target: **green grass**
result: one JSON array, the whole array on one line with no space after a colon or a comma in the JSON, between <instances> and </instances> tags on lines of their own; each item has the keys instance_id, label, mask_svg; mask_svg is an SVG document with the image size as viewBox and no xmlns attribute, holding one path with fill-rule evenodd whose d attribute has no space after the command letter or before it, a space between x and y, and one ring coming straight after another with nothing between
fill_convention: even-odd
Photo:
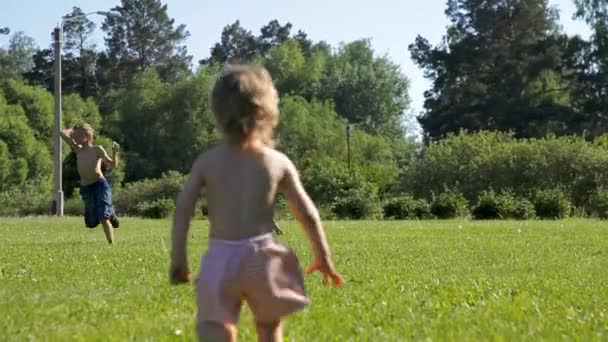
<instances>
[{"instance_id":1,"label":"green grass","mask_svg":"<svg viewBox=\"0 0 608 342\"><path fill-rule=\"evenodd\" d=\"M337 266L347 279L344 288L338 290L322 288L320 276L308 276L306 282L313 304L310 308L289 318L284 329L288 341L390 341L405 340L516 341L557 340L608 341L608 222L588 220L569 220L550 222L477 222L455 221L403 222L329 222L327 227ZM169 221L125 219L117 233L117 245L106 245L101 229L86 230L79 218L0 219L0 341L23 340L151 340L194 339L194 295L192 286L170 287L167 278ZM287 234L280 239L296 250L303 264L308 264L310 255L306 241L295 223L282 223ZM206 245L206 222L196 221L192 229L189 252L193 272L198 271L198 260ZM250 313L246 309L239 325L240 341L254 340Z\"/></svg>"}]
</instances>

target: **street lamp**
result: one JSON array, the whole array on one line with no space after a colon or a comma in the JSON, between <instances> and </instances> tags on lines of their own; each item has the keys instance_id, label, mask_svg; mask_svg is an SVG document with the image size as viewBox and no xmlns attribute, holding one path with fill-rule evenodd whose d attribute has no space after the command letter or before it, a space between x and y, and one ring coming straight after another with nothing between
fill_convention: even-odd
<instances>
[{"instance_id":1,"label":"street lamp","mask_svg":"<svg viewBox=\"0 0 608 342\"><path fill-rule=\"evenodd\" d=\"M54 183L53 206L53 214L59 216L63 216L64 210L64 198L62 188L62 146L60 132L62 128L61 79L61 50L63 35L63 27L65 23L86 17L93 14L96 14L108 17L120 17L119 13L104 11L95 11L76 16L63 19L54 30L53 34L54 48L54 94L55 98L54 143Z\"/></svg>"},{"instance_id":2,"label":"street lamp","mask_svg":"<svg viewBox=\"0 0 608 342\"><path fill-rule=\"evenodd\" d=\"M353 133L353 128L352 124L348 123L346 128L347 146L347 157L348 167L349 173L351 170L351 158L350 143L350 139Z\"/></svg>"}]
</instances>

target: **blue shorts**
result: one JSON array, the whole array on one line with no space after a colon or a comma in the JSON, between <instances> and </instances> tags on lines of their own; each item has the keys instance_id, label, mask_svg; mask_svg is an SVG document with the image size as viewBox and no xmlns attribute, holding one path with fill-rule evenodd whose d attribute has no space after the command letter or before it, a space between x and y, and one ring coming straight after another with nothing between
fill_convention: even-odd
<instances>
[{"instance_id":1,"label":"blue shorts","mask_svg":"<svg viewBox=\"0 0 608 342\"><path fill-rule=\"evenodd\" d=\"M109 219L113 216L112 195L111 189L106 179L103 178L92 184L80 187L80 193L85 205L85 214L84 212L85 225L89 228L94 228L98 226L103 218Z\"/></svg>"}]
</instances>

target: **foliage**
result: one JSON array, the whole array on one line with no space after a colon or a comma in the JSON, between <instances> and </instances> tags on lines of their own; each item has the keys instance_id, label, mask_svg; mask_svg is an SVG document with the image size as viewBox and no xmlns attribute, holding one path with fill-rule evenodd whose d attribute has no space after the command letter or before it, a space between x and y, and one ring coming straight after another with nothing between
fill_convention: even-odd
<instances>
[{"instance_id":1,"label":"foliage","mask_svg":"<svg viewBox=\"0 0 608 342\"><path fill-rule=\"evenodd\" d=\"M597 189L591 194L589 202L589 208L592 214L597 217L604 219L608 219L608 189L602 187Z\"/></svg>"},{"instance_id":2,"label":"foliage","mask_svg":"<svg viewBox=\"0 0 608 342\"><path fill-rule=\"evenodd\" d=\"M535 207L528 199L514 196L514 195L507 191L497 194L492 190L481 192L475 206L472 211L473 218L486 220L491 219L517 219L522 220L533 219L535 216Z\"/></svg>"},{"instance_id":3,"label":"foliage","mask_svg":"<svg viewBox=\"0 0 608 342\"><path fill-rule=\"evenodd\" d=\"M451 190L446 190L434 198L431 205L431 213L436 217L440 219L450 219L460 217L464 217L468 215L468 202L462 194Z\"/></svg>"},{"instance_id":4,"label":"foliage","mask_svg":"<svg viewBox=\"0 0 608 342\"><path fill-rule=\"evenodd\" d=\"M398 191L410 192L416 197L431 198L433 193L439 193L446 188L452 188L462 192L469 201L474 202L481 192L488 189L493 189L497 191L510 190L517 196L532 199L537 189L561 188L571 195L573 204L580 207L585 206L590 192L598 186L608 186L608 156L601 146L587 142L583 138L571 137L548 137L544 139L516 139L510 134L494 132L482 132L477 134L460 134L432 143L425 148L420 158L406 167L402 173L397 187Z\"/></svg>"},{"instance_id":5,"label":"foliage","mask_svg":"<svg viewBox=\"0 0 608 342\"><path fill-rule=\"evenodd\" d=\"M175 208L175 200L173 199L161 198L156 200L148 202L149 201L139 203L136 207L136 210L142 218L149 218L158 219L167 217L174 212Z\"/></svg>"},{"instance_id":6,"label":"foliage","mask_svg":"<svg viewBox=\"0 0 608 342\"><path fill-rule=\"evenodd\" d=\"M534 204L526 198L514 196L509 192L502 192L499 197L499 202L500 208L501 218L506 219L528 220L536 218L536 212Z\"/></svg>"},{"instance_id":7,"label":"foliage","mask_svg":"<svg viewBox=\"0 0 608 342\"><path fill-rule=\"evenodd\" d=\"M3 183L5 190L0 191L0 217L15 216L46 215L51 212L51 190L47 183L32 180L17 186L8 187Z\"/></svg>"},{"instance_id":8,"label":"foliage","mask_svg":"<svg viewBox=\"0 0 608 342\"><path fill-rule=\"evenodd\" d=\"M383 208L384 218L391 218L400 220L407 219L425 219L431 217L431 208L429 203L423 199L416 199L409 195L402 195L402 196L390 198L384 201Z\"/></svg>"},{"instance_id":9,"label":"foliage","mask_svg":"<svg viewBox=\"0 0 608 342\"><path fill-rule=\"evenodd\" d=\"M354 188L346 191L339 197L334 202L332 206L332 211L339 219L381 219L383 215L382 210L376 189L369 185L362 187Z\"/></svg>"},{"instance_id":10,"label":"foliage","mask_svg":"<svg viewBox=\"0 0 608 342\"><path fill-rule=\"evenodd\" d=\"M513 131L517 137L539 137L549 133L564 134L580 131L579 118L573 114L568 84L562 65L562 60L565 54L564 39L557 23L558 13L548 5L548 0L528 0L496 2L492 5L484 1L448 0L446 14L451 22L441 45L434 47L423 37L418 36L410 48L412 59L425 71L425 76L433 82L433 87L425 93L425 113L418 117L427 138L437 139L464 129L471 131L486 130Z\"/></svg>"},{"instance_id":11,"label":"foliage","mask_svg":"<svg viewBox=\"0 0 608 342\"><path fill-rule=\"evenodd\" d=\"M552 189L548 190L539 190L536 194L534 200L535 211L539 218L548 219L558 219L567 218L571 215L572 209L571 203L567 195L562 191L558 189Z\"/></svg>"},{"instance_id":12,"label":"foliage","mask_svg":"<svg viewBox=\"0 0 608 342\"><path fill-rule=\"evenodd\" d=\"M11 77L17 77L31 70L34 65L32 58L37 48L33 39L25 34L26 33L20 31L13 34L10 39L9 44L7 48L0 48L0 79Z\"/></svg>"},{"instance_id":13,"label":"foliage","mask_svg":"<svg viewBox=\"0 0 608 342\"><path fill-rule=\"evenodd\" d=\"M121 4L111 9L120 14L119 18L107 16L101 28L106 32L106 41L107 49L98 66L102 68L99 72L103 82L113 86L125 85L136 73L152 69L156 70L163 81L176 80L181 73L188 72L191 59L183 42L190 35L184 25L174 25L175 21L168 16L167 5L163 5L160 0L121 0Z\"/></svg>"},{"instance_id":14,"label":"foliage","mask_svg":"<svg viewBox=\"0 0 608 342\"><path fill-rule=\"evenodd\" d=\"M159 176L168 169L173 169L184 173L189 171L192 162L198 154L219 140L219 134L214 124L208 97L199 94L209 94L213 84L216 68L210 67L201 69L196 75L182 80L172 85L162 82L155 71L149 71L135 76L128 87L113 92L109 97L112 107L118 114L118 126L122 135L120 139L127 149L128 167L126 171L126 179L130 181Z\"/></svg>"},{"instance_id":15,"label":"foliage","mask_svg":"<svg viewBox=\"0 0 608 342\"><path fill-rule=\"evenodd\" d=\"M145 214L161 213L168 208L166 200L170 200L174 202L186 179L184 175L173 171L162 175L159 179L145 179L137 182L129 183L114 196L114 204L117 214L122 215L130 215L135 216Z\"/></svg>"},{"instance_id":16,"label":"foliage","mask_svg":"<svg viewBox=\"0 0 608 342\"><path fill-rule=\"evenodd\" d=\"M35 138L35 133L29 124L28 119L22 106L15 104L8 104L0 91L0 192L9 190L13 188L19 188L32 181L42 186L41 190L46 188L45 184L50 180L49 176L51 172L51 156L45 144Z\"/></svg>"},{"instance_id":17,"label":"foliage","mask_svg":"<svg viewBox=\"0 0 608 342\"><path fill-rule=\"evenodd\" d=\"M486 220L491 219L496 219L501 218L500 204L498 199L494 191L483 191L479 196L478 202L472 210L472 214L473 218L478 219Z\"/></svg>"}]
</instances>

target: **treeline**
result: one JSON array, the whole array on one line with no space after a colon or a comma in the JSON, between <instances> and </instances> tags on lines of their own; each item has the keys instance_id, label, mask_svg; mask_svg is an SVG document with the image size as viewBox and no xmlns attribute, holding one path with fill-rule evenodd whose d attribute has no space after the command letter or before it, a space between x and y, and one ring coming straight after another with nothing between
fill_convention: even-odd
<instances>
[{"instance_id":1,"label":"treeline","mask_svg":"<svg viewBox=\"0 0 608 342\"><path fill-rule=\"evenodd\" d=\"M324 218L355 219L416 219L470 217L478 219L527 219L538 218L551 219L575 216L608 218L608 135L589 141L581 137L559 137L551 136L539 139L515 138L512 133L504 133L484 131L472 134L451 135L440 141L430 143L424 150L411 153L409 162L397 167L388 155L368 162L358 159L351 171L340 158L329 156L316 156L302 167L302 179L310 195L321 208ZM185 174L170 172L157 179L130 183L117 194L116 205L121 214L155 217L165 217L171 213L175 205L174 199L184 181ZM359 139L358 144L389 154L389 148ZM278 198L278 216L290 216L283 198ZM71 212L76 214L81 211L81 202L77 200L71 203ZM374 152L357 149L358 156ZM204 201L199 215L206 215Z\"/></svg>"},{"instance_id":2,"label":"treeline","mask_svg":"<svg viewBox=\"0 0 608 342\"><path fill-rule=\"evenodd\" d=\"M329 217L372 218L388 217L403 218L449 217L463 215L523 218L561 216L572 214L601 215L601 209L592 208L593 199L604 197L606 165L602 158L608 101L607 1L576 0L577 16L591 25L594 33L590 40L566 35L559 26L558 13L542 0L495 1L449 0L446 12L451 22L441 45L433 46L421 36L410 45L411 56L434 84L426 93L425 112L418 117L424 133L424 143L415 142L407 124L409 108L409 80L388 57L375 54L368 39L332 46L322 41L315 42L289 24L272 20L255 33L236 23L226 26L207 58L194 65L184 43L189 34L185 26L177 24L159 0L124 0L112 10L122 15L106 19L101 27L105 34L104 47L94 46L91 38L96 26L86 18L70 21L65 27L65 53L63 58L64 126L87 120L96 130L96 140L104 145L116 139L124 148L122 168L108 173L116 195L117 209L123 214L163 217L172 209L175 193L195 156L219 141L220 135L214 124L208 96L217 74L226 63L257 63L270 70L281 96L281 120L277 131L278 147L294 160L310 193ZM52 173L53 98L52 49L38 49L30 38L18 31L0 55L0 215L48 214ZM64 159L64 190L69 199L67 211L79 213L78 180L73 153ZM354 126L351 142L351 167L347 166L347 124ZM66 19L84 13L76 6ZM595 163L589 171L579 163Z\"/></svg>"},{"instance_id":3,"label":"treeline","mask_svg":"<svg viewBox=\"0 0 608 342\"><path fill-rule=\"evenodd\" d=\"M419 118L426 139L441 139L449 133L456 133L463 129L470 131L489 130L513 131L517 137L542 137L549 134L599 136L607 131L608 91L608 0L573 0L577 10L575 16L589 24L593 35L589 39L567 35L559 23L559 12L545 0L448 0L445 13L451 22L440 45L434 46L420 35L409 47L413 61L419 65L433 85L425 94L425 112Z\"/></svg>"}]
</instances>

